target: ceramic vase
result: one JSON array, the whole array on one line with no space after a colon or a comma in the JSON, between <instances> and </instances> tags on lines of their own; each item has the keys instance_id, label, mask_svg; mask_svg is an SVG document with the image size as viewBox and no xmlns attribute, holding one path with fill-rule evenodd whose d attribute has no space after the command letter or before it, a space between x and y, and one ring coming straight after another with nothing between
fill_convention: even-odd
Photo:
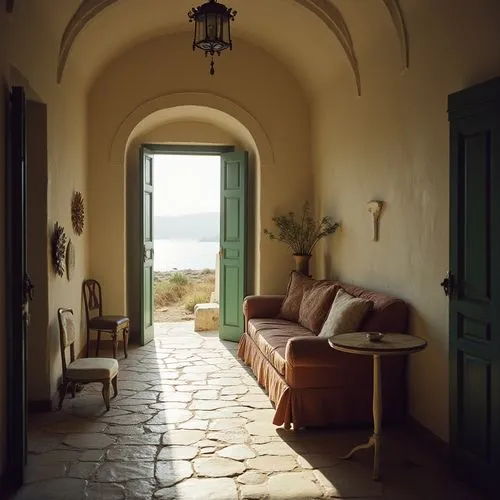
<instances>
[{"instance_id":1,"label":"ceramic vase","mask_svg":"<svg viewBox=\"0 0 500 500\"><path fill-rule=\"evenodd\" d=\"M293 255L295 262L295 270L307 276L310 276L309 271L309 265L312 255L299 255L295 254Z\"/></svg>"}]
</instances>

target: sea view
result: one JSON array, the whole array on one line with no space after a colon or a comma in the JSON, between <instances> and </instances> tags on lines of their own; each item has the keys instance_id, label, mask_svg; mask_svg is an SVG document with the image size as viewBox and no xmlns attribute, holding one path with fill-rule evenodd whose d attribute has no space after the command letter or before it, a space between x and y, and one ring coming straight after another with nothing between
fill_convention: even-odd
<instances>
[{"instance_id":1,"label":"sea view","mask_svg":"<svg viewBox=\"0 0 500 500\"><path fill-rule=\"evenodd\" d=\"M191 269L196 270L207 269L215 269L216 258L219 250L219 242L213 241L179 240L167 239L156 239L154 242L154 270L162 272L178 269Z\"/></svg>"}]
</instances>

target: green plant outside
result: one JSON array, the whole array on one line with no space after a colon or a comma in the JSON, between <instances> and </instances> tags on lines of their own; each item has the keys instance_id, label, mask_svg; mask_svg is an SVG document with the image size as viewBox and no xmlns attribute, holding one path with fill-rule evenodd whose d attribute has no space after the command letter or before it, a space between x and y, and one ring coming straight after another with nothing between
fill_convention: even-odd
<instances>
[{"instance_id":1,"label":"green plant outside","mask_svg":"<svg viewBox=\"0 0 500 500\"><path fill-rule=\"evenodd\" d=\"M192 313L196 304L204 303L208 303L215 288L215 274L213 270L202 270L197 278L191 278L181 272L177 272L168 277L167 279L155 281L154 290L154 298L155 308L159 309L175 305L182 303L186 310Z\"/></svg>"}]
</instances>

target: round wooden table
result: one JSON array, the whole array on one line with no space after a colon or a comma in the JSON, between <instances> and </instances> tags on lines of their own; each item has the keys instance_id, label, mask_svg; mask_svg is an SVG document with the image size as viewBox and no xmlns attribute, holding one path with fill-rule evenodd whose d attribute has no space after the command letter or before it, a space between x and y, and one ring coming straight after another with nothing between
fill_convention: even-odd
<instances>
[{"instance_id":1,"label":"round wooden table","mask_svg":"<svg viewBox=\"0 0 500 500\"><path fill-rule=\"evenodd\" d=\"M329 338L329 343L331 347L340 351L360 355L369 355L373 357L373 415L374 429L373 434L369 439L367 443L355 447L342 459L349 459L356 451L364 449L374 448L374 456L373 479L379 479L379 467L380 455L382 402L381 389L380 357L388 355L406 355L418 352L424 349L427 345L427 341L418 337L406 334L394 333L384 334L381 340L376 341L372 341L367 338L367 332L352 332L354 333L339 334Z\"/></svg>"}]
</instances>

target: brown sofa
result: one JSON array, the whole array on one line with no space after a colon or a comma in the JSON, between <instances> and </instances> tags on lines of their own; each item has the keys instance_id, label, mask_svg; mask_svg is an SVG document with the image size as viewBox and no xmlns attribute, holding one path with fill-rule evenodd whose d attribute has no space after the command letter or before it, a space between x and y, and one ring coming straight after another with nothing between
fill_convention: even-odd
<instances>
[{"instance_id":1,"label":"brown sofa","mask_svg":"<svg viewBox=\"0 0 500 500\"><path fill-rule=\"evenodd\" d=\"M373 366L371 357L344 353L334 350L329 346L327 338L319 337L299 324L278 318L284 296L250 296L245 298L243 305L246 328L238 346L238 355L252 370L260 384L264 387L275 406L274 424L296 429L307 426L322 426L334 424L353 424L368 423L372 421L372 394ZM373 308L363 319L359 330L407 333L409 307L404 301L381 293L343 283L330 282L341 287L351 295L373 301ZM404 356L390 356L382 359L383 422L400 421L406 414L407 396L406 373L406 360Z\"/></svg>"}]
</instances>

